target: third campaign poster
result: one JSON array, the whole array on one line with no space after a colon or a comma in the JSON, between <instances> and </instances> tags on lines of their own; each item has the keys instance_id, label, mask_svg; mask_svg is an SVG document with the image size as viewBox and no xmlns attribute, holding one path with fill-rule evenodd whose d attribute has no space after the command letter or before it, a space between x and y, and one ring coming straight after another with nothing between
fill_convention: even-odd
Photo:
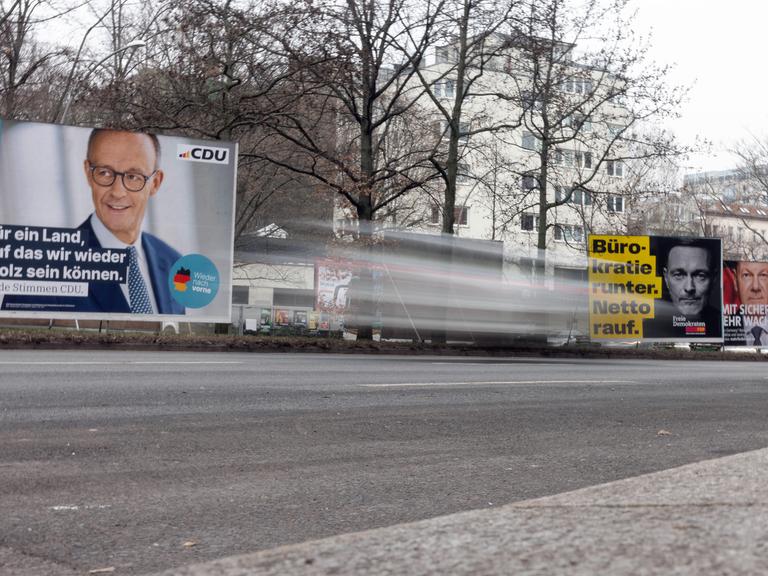
<instances>
[{"instance_id":1,"label":"third campaign poster","mask_svg":"<svg viewBox=\"0 0 768 576\"><path fill-rule=\"evenodd\" d=\"M723 261L724 344L728 346L747 346L762 347L768 345L768 262L740 260L742 261Z\"/></svg>"},{"instance_id":2,"label":"third campaign poster","mask_svg":"<svg viewBox=\"0 0 768 576\"><path fill-rule=\"evenodd\" d=\"M589 306L590 312L589 331L591 339L599 340L604 339L697 342L722 342L722 296L721 292L722 252L720 239L652 236L602 236L594 235L589 237Z\"/></svg>"}]
</instances>

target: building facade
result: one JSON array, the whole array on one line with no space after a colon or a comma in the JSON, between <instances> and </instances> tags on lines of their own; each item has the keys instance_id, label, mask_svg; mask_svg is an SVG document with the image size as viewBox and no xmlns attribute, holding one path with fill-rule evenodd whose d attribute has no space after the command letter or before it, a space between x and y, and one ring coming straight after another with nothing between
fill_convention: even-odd
<instances>
[{"instance_id":1,"label":"building facade","mask_svg":"<svg viewBox=\"0 0 768 576\"><path fill-rule=\"evenodd\" d=\"M562 45L563 58L549 63L556 71L557 80L543 86L540 78L531 76L526 44L500 35L489 39L488 56L476 56L483 61L465 74L472 82L461 99L462 113L458 123L458 148L454 234L462 237L503 242L506 268L510 276L531 276L536 261L546 254L545 283L558 275L579 276L586 263L586 237L592 233L624 233L627 229L627 213L631 204L631 163L626 160L627 150L621 142L630 116L620 99L616 81L604 72L569 59L573 46ZM438 48L433 61L420 72L424 82L414 87L422 113L433 115L432 133L415 135L435 141L435 164L447 171L449 122L444 112L452 110L457 98L457 51L451 46ZM414 191L411 197L398 200L404 209L395 216L379 222L380 227L404 227L427 234L440 234L445 207L443 200L444 181L438 178L433 184ZM545 251L540 250L542 218L546 218L543 240Z\"/></svg>"}]
</instances>

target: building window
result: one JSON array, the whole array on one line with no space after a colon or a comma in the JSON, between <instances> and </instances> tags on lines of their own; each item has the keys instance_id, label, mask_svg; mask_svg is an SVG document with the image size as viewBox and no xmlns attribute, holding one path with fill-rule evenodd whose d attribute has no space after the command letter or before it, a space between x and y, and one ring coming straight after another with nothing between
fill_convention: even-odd
<instances>
[{"instance_id":1,"label":"building window","mask_svg":"<svg viewBox=\"0 0 768 576\"><path fill-rule=\"evenodd\" d=\"M619 161L610 160L606 162L606 171L609 176L618 177L623 177L624 174L623 169L623 164Z\"/></svg>"},{"instance_id":2,"label":"building window","mask_svg":"<svg viewBox=\"0 0 768 576\"><path fill-rule=\"evenodd\" d=\"M527 131L523 131L522 136L522 148L528 150L536 151L540 150L540 142L538 138L532 133Z\"/></svg>"},{"instance_id":3,"label":"building window","mask_svg":"<svg viewBox=\"0 0 768 576\"><path fill-rule=\"evenodd\" d=\"M449 124L445 120L441 120L435 123L438 130L438 135L442 138L450 137L451 131ZM469 122L459 122L459 142L466 143L469 139L469 133L470 127Z\"/></svg>"},{"instance_id":4,"label":"building window","mask_svg":"<svg viewBox=\"0 0 768 576\"><path fill-rule=\"evenodd\" d=\"M583 227L577 225L563 224L556 224L554 228L554 236L556 241L560 241L572 244L580 244L585 242Z\"/></svg>"},{"instance_id":5,"label":"building window","mask_svg":"<svg viewBox=\"0 0 768 576\"><path fill-rule=\"evenodd\" d=\"M525 231L537 231L539 227L539 216L532 214L521 214L521 229Z\"/></svg>"},{"instance_id":6,"label":"building window","mask_svg":"<svg viewBox=\"0 0 768 576\"><path fill-rule=\"evenodd\" d=\"M521 190L524 192L529 192L538 189L538 185L537 178L533 175L527 174L521 176Z\"/></svg>"},{"instance_id":7,"label":"building window","mask_svg":"<svg viewBox=\"0 0 768 576\"><path fill-rule=\"evenodd\" d=\"M571 77L566 79L562 84L562 89L564 92L576 94L583 94L587 95L592 93L593 86L592 81L588 79Z\"/></svg>"},{"instance_id":8,"label":"building window","mask_svg":"<svg viewBox=\"0 0 768 576\"><path fill-rule=\"evenodd\" d=\"M468 183L471 179L471 175L469 167L467 163L463 162L457 162L457 175L456 179L457 183Z\"/></svg>"},{"instance_id":9,"label":"building window","mask_svg":"<svg viewBox=\"0 0 768 576\"><path fill-rule=\"evenodd\" d=\"M575 131L588 132L592 130L592 125L590 121L584 114L576 113L566 118L566 126L570 128Z\"/></svg>"},{"instance_id":10,"label":"building window","mask_svg":"<svg viewBox=\"0 0 768 576\"><path fill-rule=\"evenodd\" d=\"M454 208L454 219L456 224L462 226L468 226L468 221L469 207L463 206L464 207Z\"/></svg>"},{"instance_id":11,"label":"building window","mask_svg":"<svg viewBox=\"0 0 768 576\"><path fill-rule=\"evenodd\" d=\"M621 125L609 123L607 125L607 129L608 133L612 136L617 136L623 131L624 127Z\"/></svg>"},{"instance_id":12,"label":"building window","mask_svg":"<svg viewBox=\"0 0 768 576\"><path fill-rule=\"evenodd\" d=\"M573 191L571 196L570 203L581 206L586 206L591 205L591 195L589 191L579 187L576 187Z\"/></svg>"},{"instance_id":13,"label":"building window","mask_svg":"<svg viewBox=\"0 0 768 576\"><path fill-rule=\"evenodd\" d=\"M575 153L576 165L581 168L586 168L588 169L592 167L592 156L591 152L587 151L576 151Z\"/></svg>"},{"instance_id":14,"label":"building window","mask_svg":"<svg viewBox=\"0 0 768 576\"><path fill-rule=\"evenodd\" d=\"M436 53L436 63L447 63L451 64L458 61L458 49L452 46L447 46L445 47L437 48Z\"/></svg>"},{"instance_id":15,"label":"building window","mask_svg":"<svg viewBox=\"0 0 768 576\"><path fill-rule=\"evenodd\" d=\"M249 286L241 286L233 285L232 290L232 304L238 304L247 305L249 302Z\"/></svg>"},{"instance_id":16,"label":"building window","mask_svg":"<svg viewBox=\"0 0 768 576\"><path fill-rule=\"evenodd\" d=\"M592 204L591 193L586 189L579 187L571 188L560 186L555 186L555 201L564 201L567 203L582 206L588 206Z\"/></svg>"},{"instance_id":17,"label":"building window","mask_svg":"<svg viewBox=\"0 0 768 576\"><path fill-rule=\"evenodd\" d=\"M588 151L576 151L564 149L556 149L551 157L554 164L560 164L566 166L575 166L579 168L592 168L592 153Z\"/></svg>"},{"instance_id":18,"label":"building window","mask_svg":"<svg viewBox=\"0 0 768 576\"><path fill-rule=\"evenodd\" d=\"M560 149L556 149L553 154L552 159L554 164L560 164L566 166L572 166L574 162L574 154L572 150Z\"/></svg>"},{"instance_id":19,"label":"building window","mask_svg":"<svg viewBox=\"0 0 768 576\"><path fill-rule=\"evenodd\" d=\"M458 140L462 143L467 143L469 139L470 123L460 122L459 127L459 136Z\"/></svg>"},{"instance_id":20,"label":"building window","mask_svg":"<svg viewBox=\"0 0 768 576\"><path fill-rule=\"evenodd\" d=\"M622 196L609 195L607 199L607 207L609 212L616 213L620 213L624 212L624 204Z\"/></svg>"},{"instance_id":21,"label":"building window","mask_svg":"<svg viewBox=\"0 0 768 576\"><path fill-rule=\"evenodd\" d=\"M439 98L453 98L455 95L455 84L453 80L449 79L443 79L435 82L434 85L434 95Z\"/></svg>"},{"instance_id":22,"label":"building window","mask_svg":"<svg viewBox=\"0 0 768 576\"><path fill-rule=\"evenodd\" d=\"M468 226L468 219L469 207L463 206L454 208L454 219L455 225L462 226ZM442 211L439 206L433 205L430 220L431 224L441 224L442 215Z\"/></svg>"},{"instance_id":23,"label":"building window","mask_svg":"<svg viewBox=\"0 0 768 576\"><path fill-rule=\"evenodd\" d=\"M533 110L539 112L544 109L544 105L543 100L536 96L534 94L532 91L527 90L521 92L521 98L523 105L526 110Z\"/></svg>"}]
</instances>

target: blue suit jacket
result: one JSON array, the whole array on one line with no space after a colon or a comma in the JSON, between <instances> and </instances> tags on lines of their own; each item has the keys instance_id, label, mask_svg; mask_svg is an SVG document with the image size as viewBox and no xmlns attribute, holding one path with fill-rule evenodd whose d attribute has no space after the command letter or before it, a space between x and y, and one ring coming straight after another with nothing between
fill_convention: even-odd
<instances>
[{"instance_id":1,"label":"blue suit jacket","mask_svg":"<svg viewBox=\"0 0 768 576\"><path fill-rule=\"evenodd\" d=\"M130 313L130 306L123 293L119 282L90 282L88 297L39 296L35 295L6 295L2 304L2 310L27 311L31 312L50 311L119 313ZM142 233L141 239L144 252L146 256L151 283L155 298L157 314L172 314L181 315L185 314L185 308L172 297L169 285L169 276L173 263L181 257L180 253L158 238L148 233ZM102 248L91 225L90 217L77 228L87 233L86 248Z\"/></svg>"}]
</instances>

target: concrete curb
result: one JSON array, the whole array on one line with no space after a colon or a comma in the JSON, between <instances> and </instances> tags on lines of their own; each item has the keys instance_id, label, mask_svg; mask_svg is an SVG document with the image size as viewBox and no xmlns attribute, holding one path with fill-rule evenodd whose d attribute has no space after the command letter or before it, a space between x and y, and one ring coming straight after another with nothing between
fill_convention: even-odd
<instances>
[{"instance_id":1,"label":"concrete curb","mask_svg":"<svg viewBox=\"0 0 768 576\"><path fill-rule=\"evenodd\" d=\"M521 502L494 509L468 512L353 534L343 535L161 572L162 576L319 575L490 575L494 574L645 575L768 574L768 448L530 501Z\"/></svg>"}]
</instances>

